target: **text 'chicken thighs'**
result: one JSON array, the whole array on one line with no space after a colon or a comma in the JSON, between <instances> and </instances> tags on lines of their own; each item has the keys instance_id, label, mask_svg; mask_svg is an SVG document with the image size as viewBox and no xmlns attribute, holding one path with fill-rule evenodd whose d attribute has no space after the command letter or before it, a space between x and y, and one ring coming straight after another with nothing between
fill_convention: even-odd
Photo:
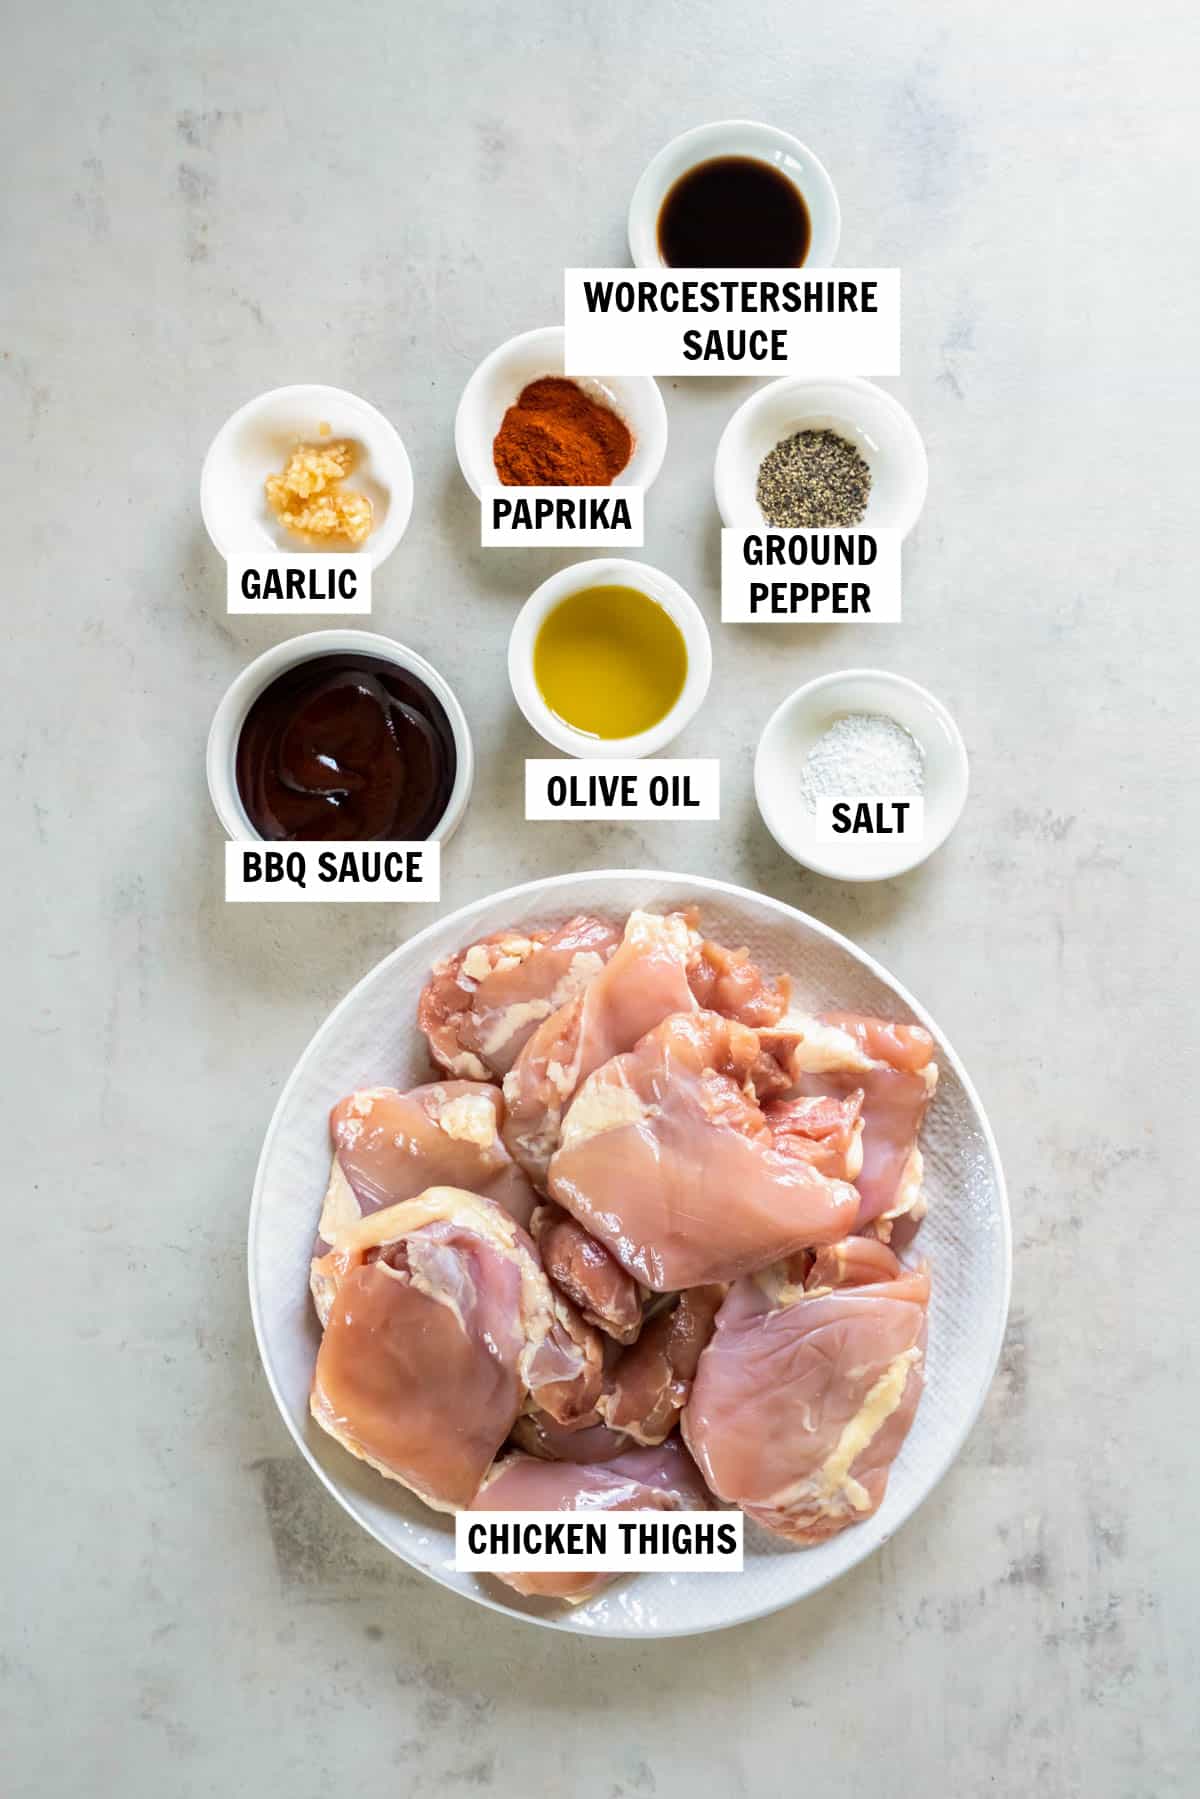
<instances>
[{"instance_id":1,"label":"text 'chicken thighs'","mask_svg":"<svg viewBox=\"0 0 1200 1799\"><path fill-rule=\"evenodd\" d=\"M735 1283L718 1314L715 1333L701 1357L683 1419L683 1434L710 1488L774 1532L798 1544L815 1544L874 1513L883 1499L890 1469L911 1424L922 1391L929 1281L926 1269L905 1270L887 1247L872 1240L854 1239L817 1252L800 1283L785 1266Z\"/></svg>"},{"instance_id":2,"label":"text 'chicken thighs'","mask_svg":"<svg viewBox=\"0 0 1200 1799\"><path fill-rule=\"evenodd\" d=\"M756 1032L711 1012L674 1016L645 1036L634 1051L611 1059L584 1082L564 1120L561 1147L550 1165L550 1193L644 1285L659 1293L731 1280L807 1246L835 1241L852 1229L860 1201L855 1188L822 1172L785 1130L776 1134L756 1097L752 1078L764 1059Z\"/></svg>"},{"instance_id":3,"label":"text 'chicken thighs'","mask_svg":"<svg viewBox=\"0 0 1200 1799\"><path fill-rule=\"evenodd\" d=\"M315 1420L348 1450L441 1509L455 1509L469 1502L528 1396L560 1422L590 1415L601 1390L602 1358L599 1337L549 1285L528 1236L492 1201L444 1186L398 1206L375 1212L340 1232L332 1248L314 1267L314 1290L325 1326L314 1375L310 1407Z\"/></svg>"},{"instance_id":4,"label":"text 'chicken thighs'","mask_svg":"<svg viewBox=\"0 0 1200 1799\"><path fill-rule=\"evenodd\" d=\"M500 1461L472 1503L471 1511L557 1511L702 1510L711 1507L711 1498L684 1447L675 1439L654 1449L634 1448L607 1462L583 1464L539 1460L517 1452ZM563 1598L575 1603L590 1597L615 1576L594 1570L559 1570L515 1572L493 1576L523 1595Z\"/></svg>"}]
</instances>

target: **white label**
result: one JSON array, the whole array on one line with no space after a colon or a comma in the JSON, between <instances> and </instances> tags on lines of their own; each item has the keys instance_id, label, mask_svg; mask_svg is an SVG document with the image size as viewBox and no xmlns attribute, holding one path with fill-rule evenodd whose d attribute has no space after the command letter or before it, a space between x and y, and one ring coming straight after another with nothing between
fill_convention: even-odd
<instances>
[{"instance_id":1,"label":"white label","mask_svg":"<svg viewBox=\"0 0 1200 1799\"><path fill-rule=\"evenodd\" d=\"M225 897L228 902L298 902L437 901L440 897L440 844L435 841L384 841L332 843L328 841L260 843L231 842L225 845Z\"/></svg>"},{"instance_id":2,"label":"white label","mask_svg":"<svg viewBox=\"0 0 1200 1799\"><path fill-rule=\"evenodd\" d=\"M455 1570L500 1573L531 1572L742 1572L744 1516L739 1512L682 1511L670 1513L659 1510L608 1512L589 1510L573 1514L561 1511L461 1512L456 1515Z\"/></svg>"},{"instance_id":3,"label":"white label","mask_svg":"<svg viewBox=\"0 0 1200 1799\"><path fill-rule=\"evenodd\" d=\"M634 486L582 487L523 487L496 485L484 488L481 504L481 542L483 547L548 546L588 547L612 545L639 548L644 544L644 489Z\"/></svg>"},{"instance_id":4,"label":"white label","mask_svg":"<svg viewBox=\"0 0 1200 1799\"><path fill-rule=\"evenodd\" d=\"M279 553L250 558L230 558L227 563L227 610L229 614L306 614L369 615L371 610L371 562L366 554L350 552Z\"/></svg>"},{"instance_id":5,"label":"white label","mask_svg":"<svg viewBox=\"0 0 1200 1799\"><path fill-rule=\"evenodd\" d=\"M722 621L727 622L859 622L898 623L901 618L901 533L893 528L783 531L764 528L756 531L722 530Z\"/></svg>"},{"instance_id":6,"label":"white label","mask_svg":"<svg viewBox=\"0 0 1200 1799\"><path fill-rule=\"evenodd\" d=\"M528 821L570 820L646 819L714 821L720 818L720 768L719 759L530 759L526 761L525 815Z\"/></svg>"},{"instance_id":7,"label":"white label","mask_svg":"<svg viewBox=\"0 0 1200 1799\"><path fill-rule=\"evenodd\" d=\"M761 270L700 269L696 270L566 269L565 274L565 374L688 375L802 374L894 376L900 374L900 273L899 269Z\"/></svg>"},{"instance_id":8,"label":"white label","mask_svg":"<svg viewBox=\"0 0 1200 1799\"><path fill-rule=\"evenodd\" d=\"M816 809L816 838L823 842L840 842L850 838L902 838L907 841L921 839L924 827L924 802L922 796L906 795L894 797L819 798Z\"/></svg>"}]
</instances>

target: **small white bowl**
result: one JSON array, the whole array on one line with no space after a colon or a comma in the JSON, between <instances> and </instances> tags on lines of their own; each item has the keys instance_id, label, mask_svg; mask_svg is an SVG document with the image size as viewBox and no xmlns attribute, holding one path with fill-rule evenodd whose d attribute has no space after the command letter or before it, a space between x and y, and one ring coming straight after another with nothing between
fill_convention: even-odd
<instances>
[{"instance_id":1,"label":"small white bowl","mask_svg":"<svg viewBox=\"0 0 1200 1799\"><path fill-rule=\"evenodd\" d=\"M329 423L331 438L350 438L361 448L360 460L345 485L369 495L375 520L369 536L358 552L378 568L400 541L409 523L413 501L413 478L408 454L396 429L374 406L347 391L319 384L298 384L265 392L236 411L219 430L206 455L201 476L201 511L211 541L224 558L319 549L279 525L267 502L263 485L269 473L281 473L292 450L301 441L320 441L320 424Z\"/></svg>"},{"instance_id":2,"label":"small white bowl","mask_svg":"<svg viewBox=\"0 0 1200 1799\"><path fill-rule=\"evenodd\" d=\"M653 269L665 266L658 244L658 218L664 199L679 178L696 165L720 157L746 157L771 164L790 179L801 194L809 215L812 236L804 266L812 269L834 265L840 237L841 215L834 183L818 158L800 141L782 130L750 120L728 120L697 127L673 139L647 165L634 191L629 208L628 231L630 250L636 268Z\"/></svg>"},{"instance_id":3,"label":"small white bowl","mask_svg":"<svg viewBox=\"0 0 1200 1799\"><path fill-rule=\"evenodd\" d=\"M207 743L206 768L211 801L227 836L236 841L256 841L260 839L241 801L236 780L236 749L247 714L260 693L283 672L313 658L342 652L378 657L421 679L440 701L450 722L456 753L456 774L447 807L429 839L447 843L465 813L473 784L474 758L470 729L458 699L442 675L416 652L385 636L361 630L335 628L297 635L271 648L252 661L231 683L215 711Z\"/></svg>"},{"instance_id":4,"label":"small white bowl","mask_svg":"<svg viewBox=\"0 0 1200 1799\"><path fill-rule=\"evenodd\" d=\"M555 325L531 331L508 339L482 361L468 380L458 406L455 423L455 445L462 474L477 498L484 487L498 482L493 455L493 443L505 412L529 383L544 376L563 376L565 328ZM614 478L613 486L638 486L649 490L660 469L666 452L668 432L666 409L656 382L649 376L570 377L590 396L614 410L632 433L634 445L628 465Z\"/></svg>"},{"instance_id":5,"label":"small white bowl","mask_svg":"<svg viewBox=\"0 0 1200 1799\"><path fill-rule=\"evenodd\" d=\"M891 878L920 865L944 842L962 812L968 790L968 758L960 732L946 708L918 684L885 670L853 669L820 677L792 693L774 712L762 732L755 760L755 795L763 821L779 846L793 859L820 874L846 881L861 882ZM896 721L916 739L924 754L924 830L920 839L848 838L831 843L817 841L814 818L799 796L799 778L806 755L839 718L852 713L882 714Z\"/></svg>"},{"instance_id":6,"label":"small white bowl","mask_svg":"<svg viewBox=\"0 0 1200 1799\"><path fill-rule=\"evenodd\" d=\"M693 599L675 580L652 566L634 559L598 558L572 564L543 582L524 604L515 621L509 640L508 671L515 700L530 725L550 744L572 756L634 759L655 755L680 734L701 706L709 687L712 663L710 637L703 615ZM534 645L543 620L563 599L583 589L603 584L635 587L661 605L683 634L687 655L687 673L680 697L661 721L645 732L622 739L600 739L570 727L547 706L538 689L533 670Z\"/></svg>"},{"instance_id":7,"label":"small white bowl","mask_svg":"<svg viewBox=\"0 0 1200 1799\"><path fill-rule=\"evenodd\" d=\"M928 487L928 466L924 444L909 414L889 392L860 377L785 377L759 387L732 415L719 440L714 467L714 487L724 526L749 531L763 528L765 522L756 497L757 475L763 459L781 441L800 430L831 429L854 444L870 468L872 481L862 528L893 527L907 535L921 513Z\"/></svg>"}]
</instances>

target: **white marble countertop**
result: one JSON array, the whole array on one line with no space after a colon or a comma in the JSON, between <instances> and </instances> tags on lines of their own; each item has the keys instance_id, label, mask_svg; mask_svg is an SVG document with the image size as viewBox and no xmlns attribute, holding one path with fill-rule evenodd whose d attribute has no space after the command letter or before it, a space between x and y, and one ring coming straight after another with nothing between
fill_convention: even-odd
<instances>
[{"instance_id":1,"label":"white marble countertop","mask_svg":"<svg viewBox=\"0 0 1200 1799\"><path fill-rule=\"evenodd\" d=\"M1196 1790L1195 1299L1185 1287L1198 881L1194 820L1196 603L1179 550L1194 508L1194 15L1168 0L1128 13L1108 4L882 6L563 4L552 8L140 0L101 10L76 2L27 10L0 72L6 181L0 372L6 419L5 920L9 1182L3 1527L13 1564L0 1665L5 1790L19 1796L563 1793L587 1799L741 1792L1172 1795ZM973 1069L1006 1155L1018 1243L1012 1331L987 1408L954 1472L884 1552L807 1605L713 1638L642 1645L555 1638L462 1603L388 1559L338 1511L289 1444L258 1368L243 1285L246 1205L259 1142L281 1082L325 1010L417 920L405 908L226 908L201 756L211 710L234 670L293 623L225 618L222 570L198 519L198 468L211 433L244 398L287 380L327 380L366 395L399 425L413 457L417 501L408 537L377 578L375 622L438 662L463 694L482 762L469 819L446 855L445 906L559 867L648 864L721 874L801 905L876 951L931 1008ZM790 126L828 162L844 205L843 261L904 268L904 398L930 449L930 501L908 548L902 627L721 628L711 454L744 383L664 382L672 445L649 504L646 552L697 594L715 630L714 687L677 751L723 757L721 825L525 826L520 765L535 742L510 703L502 652L516 604L564 556L477 549L477 514L453 460L453 408L475 361L507 335L558 317L563 264L622 261L626 201L644 161L680 128L733 113ZM755 815L750 768L759 725L785 692L818 672L871 661L916 677L951 706L972 753L972 793L957 835L918 873L876 888L834 886L785 862Z\"/></svg>"}]
</instances>

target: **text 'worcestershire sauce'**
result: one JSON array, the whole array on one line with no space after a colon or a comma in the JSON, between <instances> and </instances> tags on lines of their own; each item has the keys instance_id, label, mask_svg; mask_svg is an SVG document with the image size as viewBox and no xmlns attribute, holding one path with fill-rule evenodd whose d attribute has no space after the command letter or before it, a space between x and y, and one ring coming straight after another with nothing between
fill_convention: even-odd
<instances>
[{"instance_id":1,"label":"text 'worcestershire sauce'","mask_svg":"<svg viewBox=\"0 0 1200 1799\"><path fill-rule=\"evenodd\" d=\"M658 251L668 266L682 268L778 268L804 265L811 241L811 224L807 207L799 189L780 169L752 157L726 156L707 160L686 171L668 191L657 218Z\"/></svg>"},{"instance_id":2,"label":"text 'worcestershire sauce'","mask_svg":"<svg viewBox=\"0 0 1200 1799\"><path fill-rule=\"evenodd\" d=\"M455 781L457 758L451 723L439 699L419 677L383 659L364 655L334 653L310 659L284 672L261 693L248 712L238 739L236 762L237 789L254 828L267 840L417 840L428 838L445 811Z\"/></svg>"}]
</instances>

